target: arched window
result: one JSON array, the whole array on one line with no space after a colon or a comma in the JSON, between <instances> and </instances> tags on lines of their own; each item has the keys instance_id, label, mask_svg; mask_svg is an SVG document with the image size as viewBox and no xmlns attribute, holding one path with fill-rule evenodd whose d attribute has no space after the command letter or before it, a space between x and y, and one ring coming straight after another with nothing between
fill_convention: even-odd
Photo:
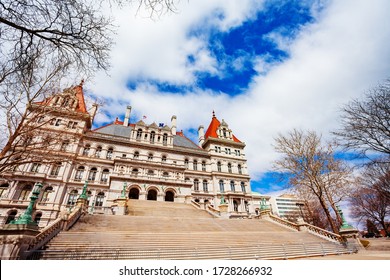
<instances>
[{"instance_id":1,"label":"arched window","mask_svg":"<svg viewBox=\"0 0 390 280\"><path fill-rule=\"evenodd\" d=\"M224 184L223 180L219 180L219 182L220 192L224 192Z\"/></svg>"},{"instance_id":2,"label":"arched window","mask_svg":"<svg viewBox=\"0 0 390 280\"><path fill-rule=\"evenodd\" d=\"M201 164L202 168L202 171L206 171L206 162L204 161L203 160Z\"/></svg>"},{"instance_id":3,"label":"arched window","mask_svg":"<svg viewBox=\"0 0 390 280\"><path fill-rule=\"evenodd\" d=\"M9 224L11 221L15 220L15 218L17 214L17 210L13 210L9 212L7 219L5 223L5 224Z\"/></svg>"},{"instance_id":4,"label":"arched window","mask_svg":"<svg viewBox=\"0 0 390 280\"><path fill-rule=\"evenodd\" d=\"M19 200L23 201L28 200L31 190L32 192L32 187L31 185L28 185L24 186L19 196Z\"/></svg>"},{"instance_id":5,"label":"arched window","mask_svg":"<svg viewBox=\"0 0 390 280\"><path fill-rule=\"evenodd\" d=\"M49 194L53 192L53 187L49 186L50 187L46 187L43 193L40 201L42 202L40 203L44 203L48 201L49 199Z\"/></svg>"},{"instance_id":6,"label":"arched window","mask_svg":"<svg viewBox=\"0 0 390 280\"><path fill-rule=\"evenodd\" d=\"M208 192L208 184L207 180L203 180L203 190L204 192Z\"/></svg>"},{"instance_id":7,"label":"arched window","mask_svg":"<svg viewBox=\"0 0 390 280\"><path fill-rule=\"evenodd\" d=\"M190 181L189 178L185 178L185 183L188 183Z\"/></svg>"},{"instance_id":8,"label":"arched window","mask_svg":"<svg viewBox=\"0 0 390 280\"><path fill-rule=\"evenodd\" d=\"M96 198L95 205L97 207L101 207L103 206L104 194L103 192L99 192Z\"/></svg>"},{"instance_id":9,"label":"arched window","mask_svg":"<svg viewBox=\"0 0 390 280\"><path fill-rule=\"evenodd\" d=\"M139 152L137 151L135 151L133 157L134 159L138 159L139 157Z\"/></svg>"},{"instance_id":10,"label":"arched window","mask_svg":"<svg viewBox=\"0 0 390 280\"><path fill-rule=\"evenodd\" d=\"M196 179L194 181L194 189L195 191L199 191L199 181L200 180Z\"/></svg>"},{"instance_id":11,"label":"arched window","mask_svg":"<svg viewBox=\"0 0 390 280\"><path fill-rule=\"evenodd\" d=\"M109 172L109 170L108 169L104 169L102 173L101 179L101 183L105 183L104 184L108 182Z\"/></svg>"},{"instance_id":12,"label":"arched window","mask_svg":"<svg viewBox=\"0 0 390 280\"><path fill-rule=\"evenodd\" d=\"M36 214L34 218L34 222L38 225L42 217L42 213L40 212Z\"/></svg>"},{"instance_id":13,"label":"arched window","mask_svg":"<svg viewBox=\"0 0 390 280\"><path fill-rule=\"evenodd\" d=\"M154 174L154 170L149 169L147 174L150 176L153 176Z\"/></svg>"},{"instance_id":14,"label":"arched window","mask_svg":"<svg viewBox=\"0 0 390 280\"><path fill-rule=\"evenodd\" d=\"M100 158L102 150L102 147L100 146L99 145L96 149L95 153L95 157L98 158Z\"/></svg>"},{"instance_id":15,"label":"arched window","mask_svg":"<svg viewBox=\"0 0 390 280\"><path fill-rule=\"evenodd\" d=\"M197 170L198 168L198 164L197 160L194 160L193 163L193 170Z\"/></svg>"},{"instance_id":16,"label":"arched window","mask_svg":"<svg viewBox=\"0 0 390 280\"><path fill-rule=\"evenodd\" d=\"M236 167L238 167L238 173L241 174L242 174L242 168L240 164Z\"/></svg>"},{"instance_id":17,"label":"arched window","mask_svg":"<svg viewBox=\"0 0 390 280\"><path fill-rule=\"evenodd\" d=\"M189 163L188 159L185 159L184 162L185 168L189 169L188 168Z\"/></svg>"},{"instance_id":18,"label":"arched window","mask_svg":"<svg viewBox=\"0 0 390 280\"><path fill-rule=\"evenodd\" d=\"M68 140L66 140L62 142L60 150L63 151L67 151L69 147L70 141Z\"/></svg>"},{"instance_id":19,"label":"arched window","mask_svg":"<svg viewBox=\"0 0 390 280\"><path fill-rule=\"evenodd\" d=\"M169 173L167 172L163 172L163 175L162 176L166 178L169 177Z\"/></svg>"},{"instance_id":20,"label":"arched window","mask_svg":"<svg viewBox=\"0 0 390 280\"><path fill-rule=\"evenodd\" d=\"M227 136L226 130L224 127L222 133L223 131L223 137L226 138Z\"/></svg>"},{"instance_id":21,"label":"arched window","mask_svg":"<svg viewBox=\"0 0 390 280\"><path fill-rule=\"evenodd\" d=\"M137 131L136 140L141 140L142 134L142 129L138 129Z\"/></svg>"},{"instance_id":22,"label":"arched window","mask_svg":"<svg viewBox=\"0 0 390 280\"><path fill-rule=\"evenodd\" d=\"M86 145L85 146L83 152L83 156L88 156L90 151L90 145L88 144Z\"/></svg>"},{"instance_id":23,"label":"arched window","mask_svg":"<svg viewBox=\"0 0 390 280\"><path fill-rule=\"evenodd\" d=\"M67 204L70 205L74 205L76 203L78 195L78 191L76 190L72 190L69 195L69 196Z\"/></svg>"},{"instance_id":24,"label":"arched window","mask_svg":"<svg viewBox=\"0 0 390 280\"><path fill-rule=\"evenodd\" d=\"M97 169L98 168L94 167L90 169L88 177L88 181L95 181L97 173Z\"/></svg>"},{"instance_id":25,"label":"arched window","mask_svg":"<svg viewBox=\"0 0 390 280\"><path fill-rule=\"evenodd\" d=\"M137 176L139 172L140 171L136 168L133 168L131 173L132 173L133 176Z\"/></svg>"},{"instance_id":26,"label":"arched window","mask_svg":"<svg viewBox=\"0 0 390 280\"><path fill-rule=\"evenodd\" d=\"M153 160L153 155L154 154L150 153L148 155L148 160L151 161Z\"/></svg>"},{"instance_id":27,"label":"arched window","mask_svg":"<svg viewBox=\"0 0 390 280\"><path fill-rule=\"evenodd\" d=\"M166 146L168 141L168 135L169 134L165 133L163 135L163 145Z\"/></svg>"},{"instance_id":28,"label":"arched window","mask_svg":"<svg viewBox=\"0 0 390 280\"><path fill-rule=\"evenodd\" d=\"M232 164L230 163L228 163L228 172L231 173L232 173Z\"/></svg>"},{"instance_id":29,"label":"arched window","mask_svg":"<svg viewBox=\"0 0 390 280\"><path fill-rule=\"evenodd\" d=\"M217 162L217 168L218 172L221 172L222 170L221 162Z\"/></svg>"},{"instance_id":30,"label":"arched window","mask_svg":"<svg viewBox=\"0 0 390 280\"><path fill-rule=\"evenodd\" d=\"M61 169L61 164L60 162L58 163L53 164L50 174L50 176L57 176L59 175L60 167Z\"/></svg>"},{"instance_id":31,"label":"arched window","mask_svg":"<svg viewBox=\"0 0 390 280\"><path fill-rule=\"evenodd\" d=\"M235 192L235 186L234 181L230 181L230 187L232 192Z\"/></svg>"},{"instance_id":32,"label":"arched window","mask_svg":"<svg viewBox=\"0 0 390 280\"><path fill-rule=\"evenodd\" d=\"M106 159L112 159L113 153L113 148L110 148L107 150Z\"/></svg>"},{"instance_id":33,"label":"arched window","mask_svg":"<svg viewBox=\"0 0 390 280\"><path fill-rule=\"evenodd\" d=\"M3 193L4 195L7 189L8 189L9 185L8 183L5 183L1 185L0 188L0 197L3 197Z\"/></svg>"},{"instance_id":34,"label":"arched window","mask_svg":"<svg viewBox=\"0 0 390 280\"><path fill-rule=\"evenodd\" d=\"M166 162L167 161L167 157L165 156L166 155L162 156L162 162Z\"/></svg>"},{"instance_id":35,"label":"arched window","mask_svg":"<svg viewBox=\"0 0 390 280\"><path fill-rule=\"evenodd\" d=\"M155 133L153 130L150 134L150 143L154 143L155 141Z\"/></svg>"},{"instance_id":36,"label":"arched window","mask_svg":"<svg viewBox=\"0 0 390 280\"><path fill-rule=\"evenodd\" d=\"M80 166L76 171L75 176L75 180L79 181L83 179L84 172L85 168L84 166Z\"/></svg>"},{"instance_id":37,"label":"arched window","mask_svg":"<svg viewBox=\"0 0 390 280\"><path fill-rule=\"evenodd\" d=\"M241 189L244 194L246 191L245 187L245 183L243 182L241 182Z\"/></svg>"},{"instance_id":38,"label":"arched window","mask_svg":"<svg viewBox=\"0 0 390 280\"><path fill-rule=\"evenodd\" d=\"M91 204L90 203L90 200L92 196L92 192L91 191L87 191L87 205Z\"/></svg>"}]
</instances>

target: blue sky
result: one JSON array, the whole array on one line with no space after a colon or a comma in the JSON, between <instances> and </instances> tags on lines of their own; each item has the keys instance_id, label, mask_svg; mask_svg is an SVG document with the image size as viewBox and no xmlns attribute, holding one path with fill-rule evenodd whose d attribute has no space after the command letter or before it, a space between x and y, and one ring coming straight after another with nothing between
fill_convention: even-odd
<instances>
[{"instance_id":1,"label":"blue sky","mask_svg":"<svg viewBox=\"0 0 390 280\"><path fill-rule=\"evenodd\" d=\"M180 1L177 6L177 13L165 14L152 20L144 16L148 11L136 12L136 8L114 11L118 28L112 55L112 68L109 73L97 73L96 78L86 85L93 94L107 100L106 105L97 116L97 125L112 122L117 116L123 118L126 105L133 105L132 120L136 121L146 114L148 122L170 124L171 115L176 115L179 129L196 142L197 138L196 131L199 125L207 126L211 118L211 112L215 110L217 117L225 120L238 138L246 143L246 152L253 190L263 193L280 192L284 185L273 178L272 163L278 156L271 145L279 133L286 133L294 128L315 130L329 140L330 131L339 128L339 107L353 98L361 97L366 90L390 76L390 21L386 11L390 10L390 2L385 0L361 1L344 0L334 1L326 0L304 1L199 0L195 1Z\"/></svg>"}]
</instances>

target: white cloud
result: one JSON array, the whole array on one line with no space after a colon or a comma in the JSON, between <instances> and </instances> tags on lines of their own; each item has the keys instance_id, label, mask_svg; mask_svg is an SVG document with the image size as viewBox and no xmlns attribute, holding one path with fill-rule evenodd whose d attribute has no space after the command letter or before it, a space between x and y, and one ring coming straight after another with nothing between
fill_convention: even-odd
<instances>
[{"instance_id":1,"label":"white cloud","mask_svg":"<svg viewBox=\"0 0 390 280\"><path fill-rule=\"evenodd\" d=\"M260 178L261 173L270 169L271 163L277 156L272 148L273 138L294 128L313 129L326 135L338 126L338 115L340 106L353 98L362 96L364 91L389 76L390 71L390 19L388 15L390 4L387 0L363 1L346 0L329 2L330 6L320 13L316 22L303 28L293 42L275 35L268 37L289 51L290 58L282 63L270 65L261 57L256 58L259 75L253 79L249 89L244 94L234 97L209 91L196 90L187 94L176 94L160 93L155 87L143 85L132 91L125 88L129 77L151 79L182 85L194 83L196 71L206 71L215 75L219 68L208 49L207 39L200 36L187 37L189 30L197 25L202 25L206 19L211 24L224 30L240 24L246 19L251 18L259 7L254 1L219 1L183 1L179 7L180 13L154 21L133 16L132 12L122 11L117 15L121 26L113 53L113 66L110 78L99 73L92 88L97 95L111 97L113 101L109 108L112 114L123 114L127 103L132 104L134 114L148 116L148 121L154 120L169 123L171 115L177 115L179 128L187 129L209 124L212 110L216 111L218 117L226 120L237 137L247 144L246 153L251 174L254 179ZM224 11L224 17L210 17L220 10ZM191 54L194 58L194 63L189 65L187 58Z\"/></svg>"}]
</instances>

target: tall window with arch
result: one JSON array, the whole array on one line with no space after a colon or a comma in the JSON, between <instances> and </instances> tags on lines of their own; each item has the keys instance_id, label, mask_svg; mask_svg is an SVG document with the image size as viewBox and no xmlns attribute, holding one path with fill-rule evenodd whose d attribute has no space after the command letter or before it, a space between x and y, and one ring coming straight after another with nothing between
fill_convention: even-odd
<instances>
[{"instance_id":1,"label":"tall window with arch","mask_svg":"<svg viewBox=\"0 0 390 280\"><path fill-rule=\"evenodd\" d=\"M241 182L241 190L244 194L246 192L245 183L243 182Z\"/></svg>"},{"instance_id":2,"label":"tall window with arch","mask_svg":"<svg viewBox=\"0 0 390 280\"><path fill-rule=\"evenodd\" d=\"M83 150L83 156L88 156L90 151L90 145L88 144L86 145L85 146Z\"/></svg>"},{"instance_id":3,"label":"tall window with arch","mask_svg":"<svg viewBox=\"0 0 390 280\"><path fill-rule=\"evenodd\" d=\"M53 164L50 174L50 176L58 176L60 171L61 165L61 163L59 162L54 164Z\"/></svg>"},{"instance_id":4,"label":"tall window with arch","mask_svg":"<svg viewBox=\"0 0 390 280\"><path fill-rule=\"evenodd\" d=\"M76 202L78 197L78 191L76 190L72 190L69 194L68 200L67 204L70 205L75 205Z\"/></svg>"},{"instance_id":5,"label":"tall window with arch","mask_svg":"<svg viewBox=\"0 0 390 280\"><path fill-rule=\"evenodd\" d=\"M91 181L92 182L96 180L97 170L97 169L98 168L94 167L90 169L88 177L88 181Z\"/></svg>"},{"instance_id":6,"label":"tall window with arch","mask_svg":"<svg viewBox=\"0 0 390 280\"><path fill-rule=\"evenodd\" d=\"M107 150L106 159L112 159L113 153L113 148L111 147Z\"/></svg>"},{"instance_id":7,"label":"tall window with arch","mask_svg":"<svg viewBox=\"0 0 390 280\"><path fill-rule=\"evenodd\" d=\"M164 154L161 159L163 161L161 162L166 162L167 160L167 158Z\"/></svg>"},{"instance_id":8,"label":"tall window with arch","mask_svg":"<svg viewBox=\"0 0 390 280\"><path fill-rule=\"evenodd\" d=\"M235 192L235 185L234 181L230 181L230 187L232 192Z\"/></svg>"},{"instance_id":9,"label":"tall window with arch","mask_svg":"<svg viewBox=\"0 0 390 280\"><path fill-rule=\"evenodd\" d=\"M73 178L77 181L79 181L83 179L85 168L84 166L79 166L77 170L76 169L75 178Z\"/></svg>"},{"instance_id":10,"label":"tall window with arch","mask_svg":"<svg viewBox=\"0 0 390 280\"><path fill-rule=\"evenodd\" d=\"M102 151L102 147L100 146L99 145L96 149L95 153L95 157L98 158L102 157L101 156Z\"/></svg>"},{"instance_id":11,"label":"tall window with arch","mask_svg":"<svg viewBox=\"0 0 390 280\"><path fill-rule=\"evenodd\" d=\"M0 197L4 197L3 196L5 197L6 191L8 190L9 184L7 183L5 183L1 185L0 188Z\"/></svg>"},{"instance_id":12,"label":"tall window with arch","mask_svg":"<svg viewBox=\"0 0 390 280\"><path fill-rule=\"evenodd\" d=\"M150 134L150 143L152 143L152 145L155 141L155 133L153 130Z\"/></svg>"},{"instance_id":13,"label":"tall window with arch","mask_svg":"<svg viewBox=\"0 0 390 280\"><path fill-rule=\"evenodd\" d=\"M99 192L96 198L95 202L95 206L98 207L102 207L103 205L104 198L104 194L103 192Z\"/></svg>"},{"instance_id":14,"label":"tall window with arch","mask_svg":"<svg viewBox=\"0 0 390 280\"><path fill-rule=\"evenodd\" d=\"M203 180L203 190L204 192L208 192L208 184L207 180Z\"/></svg>"},{"instance_id":15,"label":"tall window with arch","mask_svg":"<svg viewBox=\"0 0 390 280\"><path fill-rule=\"evenodd\" d=\"M104 169L102 172L101 181L101 183L106 184L108 181L109 174L109 170L108 169Z\"/></svg>"},{"instance_id":16,"label":"tall window with arch","mask_svg":"<svg viewBox=\"0 0 390 280\"><path fill-rule=\"evenodd\" d=\"M187 159L185 159L184 162L185 168L188 169L189 164L189 160Z\"/></svg>"},{"instance_id":17,"label":"tall window with arch","mask_svg":"<svg viewBox=\"0 0 390 280\"><path fill-rule=\"evenodd\" d=\"M9 212L5 224L8 224L15 220L17 214L17 210L13 210Z\"/></svg>"},{"instance_id":18,"label":"tall window with arch","mask_svg":"<svg viewBox=\"0 0 390 280\"><path fill-rule=\"evenodd\" d=\"M228 172L231 173L232 173L232 164L230 163L228 163Z\"/></svg>"},{"instance_id":19,"label":"tall window with arch","mask_svg":"<svg viewBox=\"0 0 390 280\"><path fill-rule=\"evenodd\" d=\"M53 187L51 186L49 186L45 188L42 195L40 202L43 203L47 203L45 202L49 201L49 194L53 192Z\"/></svg>"},{"instance_id":20,"label":"tall window with arch","mask_svg":"<svg viewBox=\"0 0 390 280\"><path fill-rule=\"evenodd\" d=\"M197 171L198 169L198 164L197 160L194 160L193 163L193 170Z\"/></svg>"},{"instance_id":21,"label":"tall window with arch","mask_svg":"<svg viewBox=\"0 0 390 280\"><path fill-rule=\"evenodd\" d=\"M241 174L242 174L242 168L241 164L238 164L237 169L238 167L238 173Z\"/></svg>"},{"instance_id":22,"label":"tall window with arch","mask_svg":"<svg viewBox=\"0 0 390 280\"><path fill-rule=\"evenodd\" d=\"M217 170L218 172L222 172L222 167L221 162L217 162Z\"/></svg>"},{"instance_id":23,"label":"tall window with arch","mask_svg":"<svg viewBox=\"0 0 390 280\"><path fill-rule=\"evenodd\" d=\"M168 135L169 134L165 133L163 135L163 144L165 147L168 143Z\"/></svg>"},{"instance_id":24,"label":"tall window with arch","mask_svg":"<svg viewBox=\"0 0 390 280\"><path fill-rule=\"evenodd\" d=\"M219 180L219 186L221 194L223 191L224 193L224 181L223 180Z\"/></svg>"},{"instance_id":25,"label":"tall window with arch","mask_svg":"<svg viewBox=\"0 0 390 280\"><path fill-rule=\"evenodd\" d=\"M206 162L204 161L203 160L201 164L202 168L202 171L206 171Z\"/></svg>"},{"instance_id":26,"label":"tall window with arch","mask_svg":"<svg viewBox=\"0 0 390 280\"><path fill-rule=\"evenodd\" d=\"M142 129L138 129L137 132L136 136L136 140L141 140L142 136Z\"/></svg>"},{"instance_id":27,"label":"tall window with arch","mask_svg":"<svg viewBox=\"0 0 390 280\"><path fill-rule=\"evenodd\" d=\"M194 191L199 191L199 181L200 180L196 179L194 181Z\"/></svg>"},{"instance_id":28,"label":"tall window with arch","mask_svg":"<svg viewBox=\"0 0 390 280\"><path fill-rule=\"evenodd\" d=\"M23 201L28 200L29 198L30 192L32 191L32 187L31 185L28 185L24 186L20 193L19 198L18 200Z\"/></svg>"}]
</instances>

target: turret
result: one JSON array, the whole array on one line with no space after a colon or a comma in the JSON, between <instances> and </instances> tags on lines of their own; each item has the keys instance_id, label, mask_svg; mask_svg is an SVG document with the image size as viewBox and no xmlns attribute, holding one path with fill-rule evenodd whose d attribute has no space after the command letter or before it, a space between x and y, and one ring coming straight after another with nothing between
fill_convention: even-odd
<instances>
[{"instance_id":1,"label":"turret","mask_svg":"<svg viewBox=\"0 0 390 280\"><path fill-rule=\"evenodd\" d=\"M176 123L177 119L177 118L174 114L171 119L171 131L172 135L176 135L177 129Z\"/></svg>"},{"instance_id":2,"label":"turret","mask_svg":"<svg viewBox=\"0 0 390 280\"><path fill-rule=\"evenodd\" d=\"M204 128L201 124L201 126L199 126L198 131L198 135L199 145L201 148L204 142Z\"/></svg>"},{"instance_id":3,"label":"turret","mask_svg":"<svg viewBox=\"0 0 390 280\"><path fill-rule=\"evenodd\" d=\"M131 106L127 106L126 112L123 124L123 126L127 126L126 127L129 125L130 115L132 107Z\"/></svg>"}]
</instances>

